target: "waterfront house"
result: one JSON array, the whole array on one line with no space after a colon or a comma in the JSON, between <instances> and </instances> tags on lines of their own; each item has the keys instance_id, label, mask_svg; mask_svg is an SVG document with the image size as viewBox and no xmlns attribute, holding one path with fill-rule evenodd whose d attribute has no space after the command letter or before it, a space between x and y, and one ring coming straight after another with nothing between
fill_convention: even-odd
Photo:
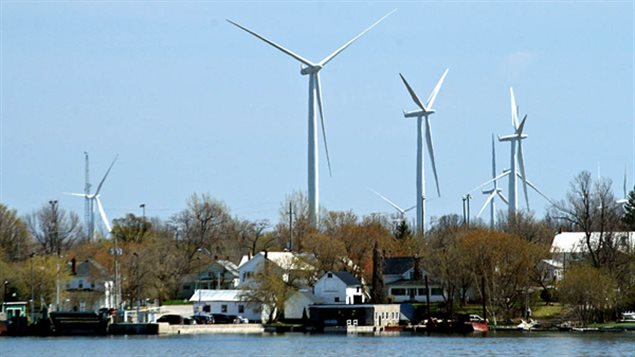
<instances>
[{"instance_id":1,"label":"waterfront house","mask_svg":"<svg viewBox=\"0 0 635 357\"><path fill-rule=\"evenodd\" d=\"M552 240L551 249L552 260L562 265L562 272L566 270L571 262L578 261L584 258L589 252L586 236L584 232L558 232ZM614 247L619 252L627 253L635 251L635 232L592 232L589 241L590 245L595 249L601 244L603 244Z\"/></svg>"},{"instance_id":2,"label":"waterfront house","mask_svg":"<svg viewBox=\"0 0 635 357\"><path fill-rule=\"evenodd\" d=\"M348 272L334 272L328 271L313 285L313 294L325 302L331 304L363 304L367 299L363 289L361 281Z\"/></svg>"},{"instance_id":3,"label":"waterfront house","mask_svg":"<svg viewBox=\"0 0 635 357\"><path fill-rule=\"evenodd\" d=\"M394 303L411 302L426 302L426 292L425 277L428 276L428 286L430 290L430 302L443 302L443 289L440 281L434 277L429 275L427 271L420 267L418 261L413 257L386 257L384 261L383 278L387 296L389 301Z\"/></svg>"},{"instance_id":4,"label":"waterfront house","mask_svg":"<svg viewBox=\"0 0 635 357\"><path fill-rule=\"evenodd\" d=\"M219 290L234 289L238 286L239 280L239 276L238 267L232 262L228 260L217 260L204 267L197 272L184 276L182 280L177 298L181 299L188 298L198 289L214 289Z\"/></svg>"},{"instance_id":5,"label":"waterfront house","mask_svg":"<svg viewBox=\"0 0 635 357\"><path fill-rule=\"evenodd\" d=\"M282 279L286 282L292 282L306 287L310 285L312 275L315 269L311 263L314 258L312 255L289 252L271 252L263 251L250 258L246 256L242 259L241 263L238 268L239 276L239 287L251 284L251 280L255 273L264 268L265 261L272 264L276 273L281 275Z\"/></svg>"},{"instance_id":6,"label":"waterfront house","mask_svg":"<svg viewBox=\"0 0 635 357\"><path fill-rule=\"evenodd\" d=\"M312 289L300 289L289 297L285 303L284 312L284 320L290 322L303 322L302 320L309 317L311 306L324 303L324 301L319 297L313 294Z\"/></svg>"},{"instance_id":7,"label":"waterfront house","mask_svg":"<svg viewBox=\"0 0 635 357\"><path fill-rule=\"evenodd\" d=\"M378 330L388 327L397 327L401 318L400 308L400 304L363 304L343 305L339 304L337 305L316 305L309 307L311 324L319 328L331 328L335 327L362 326L374 327Z\"/></svg>"},{"instance_id":8,"label":"waterfront house","mask_svg":"<svg viewBox=\"0 0 635 357\"><path fill-rule=\"evenodd\" d=\"M219 290L201 289L197 289L189 300L193 305L193 312L195 313L233 315L245 317L251 322L258 322L263 320L261 305L256 303L250 303L241 299L241 294L245 291L234 289Z\"/></svg>"},{"instance_id":9,"label":"waterfront house","mask_svg":"<svg viewBox=\"0 0 635 357\"><path fill-rule=\"evenodd\" d=\"M59 309L65 310L88 311L97 311L102 308L109 308L114 306L114 282L110 279L110 275L106 269L94 260L88 259L78 264L75 258L70 261L71 277L66 286L67 297Z\"/></svg>"}]
</instances>

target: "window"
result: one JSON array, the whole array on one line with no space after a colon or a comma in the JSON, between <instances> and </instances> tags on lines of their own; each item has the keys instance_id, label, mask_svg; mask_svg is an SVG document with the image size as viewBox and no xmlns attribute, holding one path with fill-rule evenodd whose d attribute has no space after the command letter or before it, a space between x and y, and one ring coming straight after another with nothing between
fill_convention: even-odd
<instances>
[{"instance_id":1,"label":"window","mask_svg":"<svg viewBox=\"0 0 635 357\"><path fill-rule=\"evenodd\" d=\"M332 278L332 273L328 273L327 276L327 278Z\"/></svg>"},{"instance_id":2,"label":"window","mask_svg":"<svg viewBox=\"0 0 635 357\"><path fill-rule=\"evenodd\" d=\"M361 292L360 291L360 287L357 287L356 290L357 293Z\"/></svg>"},{"instance_id":3,"label":"window","mask_svg":"<svg viewBox=\"0 0 635 357\"><path fill-rule=\"evenodd\" d=\"M398 296L402 296L406 295L406 289L404 288L392 288L391 291L392 295Z\"/></svg>"},{"instance_id":4,"label":"window","mask_svg":"<svg viewBox=\"0 0 635 357\"><path fill-rule=\"evenodd\" d=\"M204 305L203 308L203 312L209 312L207 313L211 312L211 306L209 305Z\"/></svg>"},{"instance_id":5,"label":"window","mask_svg":"<svg viewBox=\"0 0 635 357\"><path fill-rule=\"evenodd\" d=\"M423 288L418 288L417 291L417 295L422 296L426 295L425 289Z\"/></svg>"},{"instance_id":6,"label":"window","mask_svg":"<svg viewBox=\"0 0 635 357\"><path fill-rule=\"evenodd\" d=\"M227 306L228 305L224 304L222 305L221 306L221 312L223 313L227 313Z\"/></svg>"},{"instance_id":7,"label":"window","mask_svg":"<svg viewBox=\"0 0 635 357\"><path fill-rule=\"evenodd\" d=\"M79 280L78 287L80 289L84 288L83 287L83 280Z\"/></svg>"},{"instance_id":8,"label":"window","mask_svg":"<svg viewBox=\"0 0 635 357\"><path fill-rule=\"evenodd\" d=\"M335 297L334 300L334 302L340 302L340 298L339 297Z\"/></svg>"},{"instance_id":9,"label":"window","mask_svg":"<svg viewBox=\"0 0 635 357\"><path fill-rule=\"evenodd\" d=\"M238 312L240 313L244 313L244 305L238 305Z\"/></svg>"},{"instance_id":10,"label":"window","mask_svg":"<svg viewBox=\"0 0 635 357\"><path fill-rule=\"evenodd\" d=\"M435 295L439 296L443 295L443 289L439 288L432 288L431 291L431 295Z\"/></svg>"}]
</instances>

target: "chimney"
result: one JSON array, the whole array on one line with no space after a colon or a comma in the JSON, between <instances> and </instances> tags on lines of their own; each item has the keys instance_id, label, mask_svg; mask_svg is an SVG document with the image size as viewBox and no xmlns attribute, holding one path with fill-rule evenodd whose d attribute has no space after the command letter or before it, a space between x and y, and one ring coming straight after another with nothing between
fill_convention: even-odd
<instances>
[{"instance_id":1,"label":"chimney","mask_svg":"<svg viewBox=\"0 0 635 357\"><path fill-rule=\"evenodd\" d=\"M412 259L414 259L414 265L413 280L415 281L419 281L422 279L421 278L420 257L416 256Z\"/></svg>"},{"instance_id":2,"label":"chimney","mask_svg":"<svg viewBox=\"0 0 635 357\"><path fill-rule=\"evenodd\" d=\"M268 252L265 248L264 253L264 257L266 261L268 258Z\"/></svg>"},{"instance_id":3,"label":"chimney","mask_svg":"<svg viewBox=\"0 0 635 357\"><path fill-rule=\"evenodd\" d=\"M76 275L76 260L77 259L73 258L71 260L71 269L72 275Z\"/></svg>"}]
</instances>

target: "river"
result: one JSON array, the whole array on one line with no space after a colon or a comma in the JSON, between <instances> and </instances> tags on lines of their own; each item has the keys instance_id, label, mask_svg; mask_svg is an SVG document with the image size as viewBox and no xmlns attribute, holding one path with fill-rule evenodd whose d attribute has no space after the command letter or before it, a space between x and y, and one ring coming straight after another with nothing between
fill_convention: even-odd
<instances>
[{"instance_id":1,"label":"river","mask_svg":"<svg viewBox=\"0 0 635 357\"><path fill-rule=\"evenodd\" d=\"M364 336L291 334L273 335L220 335L132 336L32 338L0 338L0 356L130 356L224 356L392 356L450 355L457 356L629 356L635 355L635 333L525 333L506 332L502 333L491 333L487 336L412 336L378 337Z\"/></svg>"}]
</instances>

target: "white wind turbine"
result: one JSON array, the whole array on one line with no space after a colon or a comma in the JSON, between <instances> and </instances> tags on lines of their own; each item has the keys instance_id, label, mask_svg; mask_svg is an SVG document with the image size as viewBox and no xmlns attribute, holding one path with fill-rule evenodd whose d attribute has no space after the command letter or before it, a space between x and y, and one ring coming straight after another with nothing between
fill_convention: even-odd
<instances>
[{"instance_id":1,"label":"white wind turbine","mask_svg":"<svg viewBox=\"0 0 635 357\"><path fill-rule=\"evenodd\" d=\"M397 211L398 221L401 222L405 221L405 217L407 212L417 207L416 206L416 205L406 209L404 209L399 206L391 200L378 192L374 190L370 189L370 190L390 205Z\"/></svg>"},{"instance_id":2,"label":"white wind turbine","mask_svg":"<svg viewBox=\"0 0 635 357\"><path fill-rule=\"evenodd\" d=\"M509 176L509 183L508 196L509 202L508 206L509 210L509 216L515 215L518 209L518 189L517 191L518 165L520 168L520 175L522 178L523 184L523 188L527 205L529 207L527 192L527 184L525 172L524 161L522 146L522 140L528 137L523 132L524 126L527 118L527 114L519 124L518 119L518 108L515 99L513 90L510 86L511 105L512 123L515 133L510 135L499 137L499 141L509 141L511 145L510 166L511 172L515 173Z\"/></svg>"},{"instance_id":3,"label":"white wind turbine","mask_svg":"<svg viewBox=\"0 0 635 357\"><path fill-rule=\"evenodd\" d=\"M82 197L87 200L91 201L90 207L91 207L89 227L90 231L89 239L94 239L95 233L95 206L97 207L101 218L104 225L109 234L112 230L104 209L100 199L100 192L106 179L108 175L115 163L119 155L117 155L109 167L104 176L97 187L96 191L92 194L82 193L65 193L70 195Z\"/></svg>"},{"instance_id":4,"label":"white wind turbine","mask_svg":"<svg viewBox=\"0 0 635 357\"><path fill-rule=\"evenodd\" d=\"M319 112L326 155L329 172L331 172L330 161L327 144L323 110L321 86L319 73L324 67L328 63L363 35L397 10L393 10L378 20L366 29L349 41L319 62L315 63L310 61L274 42L232 21L228 20L227 21L297 60L303 65L300 72L303 75L309 75L308 128L308 192L309 218L312 225L316 225L318 221L319 204L318 167L317 110Z\"/></svg>"},{"instance_id":5,"label":"white wind turbine","mask_svg":"<svg viewBox=\"0 0 635 357\"><path fill-rule=\"evenodd\" d=\"M507 198L503 195L502 190L498 185L498 179L499 179L507 175L509 171L503 173L497 177L496 174L495 141L492 134L492 178L472 191L473 192L490 183L490 182L494 184L492 188L487 190L483 190L482 193L488 195L487 199L478 213L476 218L480 217L480 216L489 203L490 207L490 228L493 229L495 225L495 217L496 211L494 198L497 196L504 202L509 205Z\"/></svg>"},{"instance_id":6,"label":"white wind turbine","mask_svg":"<svg viewBox=\"0 0 635 357\"><path fill-rule=\"evenodd\" d=\"M616 203L620 204L625 206L628 201L627 181L627 167L625 167L624 177L623 184L623 198L617 200Z\"/></svg>"},{"instance_id":7,"label":"white wind turbine","mask_svg":"<svg viewBox=\"0 0 635 357\"><path fill-rule=\"evenodd\" d=\"M416 175L416 205L417 209L416 226L416 233L423 234L425 226L425 202L426 198L425 193L424 158L423 149L423 120L425 117L426 133L426 143L431 162L436 185L437 194L440 196L440 191L434 153L429 115L435 113L433 106L438 93L449 70L450 69L446 69L434 88L429 97L426 104L422 102L401 73L400 76L414 102L420 109L408 112L404 111L404 116L407 118L417 117L417 152Z\"/></svg>"}]
</instances>

